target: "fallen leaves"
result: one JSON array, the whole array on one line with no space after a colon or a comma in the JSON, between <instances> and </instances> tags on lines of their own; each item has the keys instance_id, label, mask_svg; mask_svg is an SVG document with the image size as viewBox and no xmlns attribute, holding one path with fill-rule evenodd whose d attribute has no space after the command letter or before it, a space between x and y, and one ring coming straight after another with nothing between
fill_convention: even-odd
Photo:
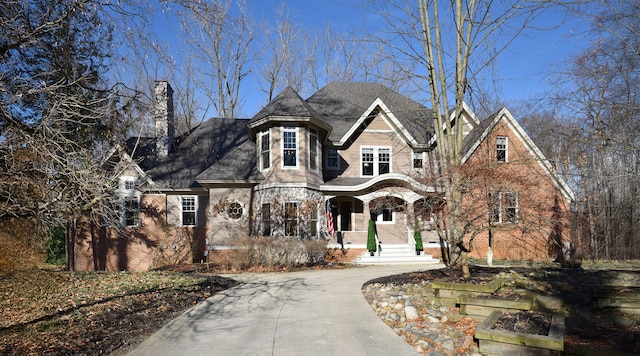
<instances>
[{"instance_id":1,"label":"fallen leaves","mask_svg":"<svg viewBox=\"0 0 640 356\"><path fill-rule=\"evenodd\" d=\"M59 271L47 271L35 269L3 275L0 282L0 354L7 355L37 354L72 355L111 353L139 342L189 307L221 290L237 284L232 280L212 275L192 276L186 274L167 272L151 272L139 273L113 272L79 273Z\"/></svg>"}]
</instances>

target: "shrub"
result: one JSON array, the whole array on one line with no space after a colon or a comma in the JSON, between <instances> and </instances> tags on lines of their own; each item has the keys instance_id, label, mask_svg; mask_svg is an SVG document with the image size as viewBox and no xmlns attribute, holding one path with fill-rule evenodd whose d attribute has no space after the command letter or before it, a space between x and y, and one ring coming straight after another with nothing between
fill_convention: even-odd
<instances>
[{"instance_id":1,"label":"shrub","mask_svg":"<svg viewBox=\"0 0 640 356\"><path fill-rule=\"evenodd\" d=\"M414 233L415 247L416 251L422 251L423 249L423 242L422 238L419 224L417 219L416 218L415 225Z\"/></svg>"},{"instance_id":2,"label":"shrub","mask_svg":"<svg viewBox=\"0 0 640 356\"><path fill-rule=\"evenodd\" d=\"M326 242L321 240L301 240L296 238L276 237L248 237L239 239L231 251L223 261L223 267L234 270L242 270L256 267L279 268L288 268L323 263L326 250Z\"/></svg>"},{"instance_id":3,"label":"shrub","mask_svg":"<svg viewBox=\"0 0 640 356\"><path fill-rule=\"evenodd\" d=\"M372 219L369 219L368 228L367 249L368 251L373 252L377 251L377 248L375 238L375 231L374 224Z\"/></svg>"}]
</instances>

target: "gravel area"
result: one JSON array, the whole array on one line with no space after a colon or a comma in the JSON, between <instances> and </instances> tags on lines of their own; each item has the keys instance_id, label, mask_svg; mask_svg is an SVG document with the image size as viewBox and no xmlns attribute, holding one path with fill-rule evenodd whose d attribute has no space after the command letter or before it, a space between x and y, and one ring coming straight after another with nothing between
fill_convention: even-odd
<instances>
[{"instance_id":1,"label":"gravel area","mask_svg":"<svg viewBox=\"0 0 640 356\"><path fill-rule=\"evenodd\" d=\"M474 331L479 322L467 317L461 316L457 308L450 308L435 302L433 290L430 283L426 281L413 283L395 284L372 283L363 287L363 295L385 324L392 328L397 334L405 336L407 341L415 348L418 353L431 356L468 355L479 356L478 347L473 338Z\"/></svg>"}]
</instances>

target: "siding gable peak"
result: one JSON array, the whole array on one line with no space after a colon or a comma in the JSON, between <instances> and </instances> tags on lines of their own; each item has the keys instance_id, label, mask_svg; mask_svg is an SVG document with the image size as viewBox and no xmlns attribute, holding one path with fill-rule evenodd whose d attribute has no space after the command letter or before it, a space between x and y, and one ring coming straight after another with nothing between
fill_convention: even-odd
<instances>
[{"instance_id":1,"label":"siding gable peak","mask_svg":"<svg viewBox=\"0 0 640 356\"><path fill-rule=\"evenodd\" d=\"M368 125L371 121L369 119L373 118L380 113L384 114L383 118L390 128L394 130L405 142L413 147L417 147L418 143L411 133L404 126L394 114L380 98L376 98L376 100L371 104L351 127L343 136L337 144L337 145L341 146L352 140L354 135L357 133L359 128L364 125Z\"/></svg>"},{"instance_id":2,"label":"siding gable peak","mask_svg":"<svg viewBox=\"0 0 640 356\"><path fill-rule=\"evenodd\" d=\"M545 156L509 111L504 106L496 113L492 115L475 127L473 132L467 137L463 145L463 157L462 162L463 164L469 159L482 143L496 127L499 122L504 121L506 125L513 134L513 138L518 139L529 153L531 154L544 171L552 180L554 184L560 191L565 198L570 201L576 200L573 192L566 182L557 174Z\"/></svg>"}]
</instances>

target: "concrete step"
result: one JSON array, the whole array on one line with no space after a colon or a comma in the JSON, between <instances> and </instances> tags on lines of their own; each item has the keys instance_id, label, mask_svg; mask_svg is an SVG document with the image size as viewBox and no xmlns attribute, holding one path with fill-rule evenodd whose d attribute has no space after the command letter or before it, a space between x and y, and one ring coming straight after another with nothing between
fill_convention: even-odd
<instances>
[{"instance_id":1,"label":"concrete step","mask_svg":"<svg viewBox=\"0 0 640 356\"><path fill-rule=\"evenodd\" d=\"M434 259L431 255L425 254L417 255L413 247L407 244L403 244L399 245L384 245L381 247L381 251L374 253L374 256L370 256L370 252L365 252L358 256L355 263L360 264L390 264L413 263L417 263L434 264L439 263L439 259Z\"/></svg>"}]
</instances>

